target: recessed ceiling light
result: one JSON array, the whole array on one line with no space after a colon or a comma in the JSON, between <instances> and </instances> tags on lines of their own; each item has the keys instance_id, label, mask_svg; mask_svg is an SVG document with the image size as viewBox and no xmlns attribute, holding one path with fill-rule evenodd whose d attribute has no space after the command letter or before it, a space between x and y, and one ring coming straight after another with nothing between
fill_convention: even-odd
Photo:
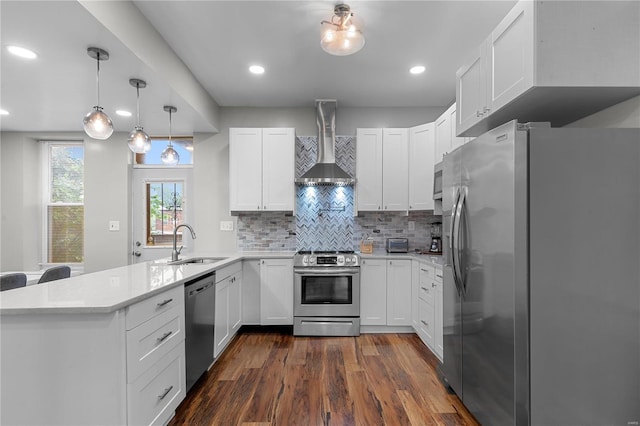
<instances>
[{"instance_id":1,"label":"recessed ceiling light","mask_svg":"<svg viewBox=\"0 0 640 426\"><path fill-rule=\"evenodd\" d=\"M128 111L124 110L116 110L116 114L120 116L127 117L131 117L132 115L132 113Z\"/></svg>"},{"instance_id":2,"label":"recessed ceiling light","mask_svg":"<svg viewBox=\"0 0 640 426\"><path fill-rule=\"evenodd\" d=\"M33 59L37 57L36 53L28 49L22 47L16 46L10 45L12 46L7 46L7 50L11 53L22 58L31 59Z\"/></svg>"},{"instance_id":3,"label":"recessed ceiling light","mask_svg":"<svg viewBox=\"0 0 640 426\"><path fill-rule=\"evenodd\" d=\"M254 74L263 74L265 71L264 67L263 67L259 65L253 65L249 67L249 71Z\"/></svg>"},{"instance_id":4,"label":"recessed ceiling light","mask_svg":"<svg viewBox=\"0 0 640 426\"><path fill-rule=\"evenodd\" d=\"M0 109L0 115L9 115L9 112L3 109Z\"/></svg>"},{"instance_id":5,"label":"recessed ceiling light","mask_svg":"<svg viewBox=\"0 0 640 426\"><path fill-rule=\"evenodd\" d=\"M426 69L425 66L419 65L415 66L414 66L409 70L411 74L419 74L424 73Z\"/></svg>"}]
</instances>

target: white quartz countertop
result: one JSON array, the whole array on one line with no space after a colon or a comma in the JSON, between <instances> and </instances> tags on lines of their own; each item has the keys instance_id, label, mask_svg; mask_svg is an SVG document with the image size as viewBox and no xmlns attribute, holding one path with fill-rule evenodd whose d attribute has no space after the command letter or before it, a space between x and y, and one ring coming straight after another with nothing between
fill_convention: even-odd
<instances>
[{"instance_id":1,"label":"white quartz countertop","mask_svg":"<svg viewBox=\"0 0 640 426\"><path fill-rule=\"evenodd\" d=\"M374 249L374 253L368 254L358 253L362 259L397 259L416 260L427 263L434 265L432 266L440 267L444 264L444 260L442 255L425 254L421 254L413 252L403 253L388 253L384 250L375 251Z\"/></svg>"},{"instance_id":2,"label":"white quartz countertop","mask_svg":"<svg viewBox=\"0 0 640 426\"><path fill-rule=\"evenodd\" d=\"M115 311L169 289L243 259L283 258L292 257L294 252L241 252L239 253L194 253L181 255L181 259L196 257L226 257L222 261L206 264L199 263L176 265L167 265L167 259L146 262L75 276L65 279L25 287L8 291L0 292L0 311L1 315L12 314L76 313L107 313Z\"/></svg>"}]
</instances>

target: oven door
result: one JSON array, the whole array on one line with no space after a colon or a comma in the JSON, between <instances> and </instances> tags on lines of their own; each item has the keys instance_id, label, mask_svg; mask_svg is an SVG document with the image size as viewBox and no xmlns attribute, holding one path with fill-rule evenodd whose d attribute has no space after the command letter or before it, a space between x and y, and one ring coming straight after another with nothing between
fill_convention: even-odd
<instances>
[{"instance_id":1,"label":"oven door","mask_svg":"<svg viewBox=\"0 0 640 426\"><path fill-rule=\"evenodd\" d=\"M359 268L300 268L294 270L295 279L294 296L294 316L315 317L360 317L360 275Z\"/></svg>"}]
</instances>

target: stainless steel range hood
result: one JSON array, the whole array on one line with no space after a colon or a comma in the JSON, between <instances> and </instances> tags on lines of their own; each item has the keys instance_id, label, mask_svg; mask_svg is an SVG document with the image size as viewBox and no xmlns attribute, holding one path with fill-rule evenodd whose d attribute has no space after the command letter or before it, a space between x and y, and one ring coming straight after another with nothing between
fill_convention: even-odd
<instances>
[{"instance_id":1,"label":"stainless steel range hood","mask_svg":"<svg viewBox=\"0 0 640 426\"><path fill-rule=\"evenodd\" d=\"M355 183L355 178L352 177L335 163L335 121L337 102L336 100L316 100L316 113L318 132L318 143L316 164L299 178L294 179L296 183L311 185L351 185Z\"/></svg>"}]
</instances>

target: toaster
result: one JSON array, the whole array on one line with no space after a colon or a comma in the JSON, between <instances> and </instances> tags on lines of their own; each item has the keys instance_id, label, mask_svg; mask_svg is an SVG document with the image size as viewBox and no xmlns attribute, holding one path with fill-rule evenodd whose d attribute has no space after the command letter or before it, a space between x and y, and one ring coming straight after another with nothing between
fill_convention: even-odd
<instances>
[{"instance_id":1,"label":"toaster","mask_svg":"<svg viewBox=\"0 0 640 426\"><path fill-rule=\"evenodd\" d=\"M389 253L408 253L408 238L386 238L386 251Z\"/></svg>"}]
</instances>

